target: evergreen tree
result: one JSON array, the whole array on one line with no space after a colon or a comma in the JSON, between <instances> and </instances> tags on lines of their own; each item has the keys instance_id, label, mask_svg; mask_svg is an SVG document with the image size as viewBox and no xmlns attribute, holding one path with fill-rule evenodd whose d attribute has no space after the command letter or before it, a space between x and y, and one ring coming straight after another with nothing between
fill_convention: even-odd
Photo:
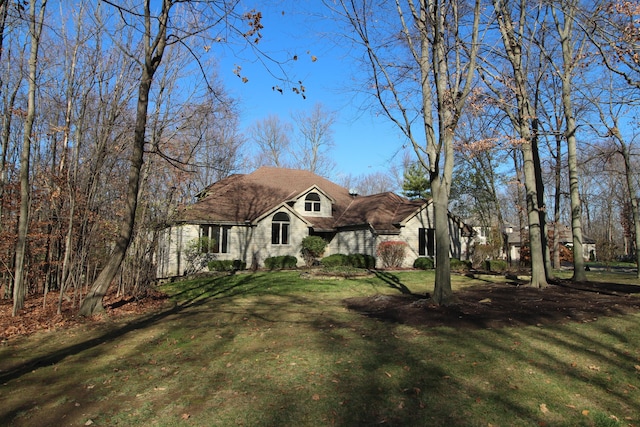
<instances>
[{"instance_id":1,"label":"evergreen tree","mask_svg":"<svg viewBox=\"0 0 640 427\"><path fill-rule=\"evenodd\" d=\"M409 199L426 199L431 197L430 187L430 183L425 170L421 164L415 162L408 166L405 170L403 175L402 194Z\"/></svg>"}]
</instances>

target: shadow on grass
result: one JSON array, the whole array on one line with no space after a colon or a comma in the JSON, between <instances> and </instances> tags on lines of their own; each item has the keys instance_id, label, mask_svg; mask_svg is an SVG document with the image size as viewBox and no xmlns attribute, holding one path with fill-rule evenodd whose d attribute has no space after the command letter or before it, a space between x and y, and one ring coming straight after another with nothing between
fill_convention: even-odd
<instances>
[{"instance_id":1,"label":"shadow on grass","mask_svg":"<svg viewBox=\"0 0 640 427\"><path fill-rule=\"evenodd\" d=\"M249 286L252 282L252 278L249 274L235 281L229 282L227 276L199 280L193 285L173 295L172 298L181 298L181 303L173 302L171 307L156 313L139 318L119 328L110 329L102 335L89 340L62 348L50 354L33 358L5 371L0 373L0 384L19 378L37 368L58 363L70 356L78 354L89 349L115 340L133 331L143 329L172 315L176 315L188 308L196 307L205 303L211 299L230 298L240 295L252 293L259 285Z\"/></svg>"},{"instance_id":2,"label":"shadow on grass","mask_svg":"<svg viewBox=\"0 0 640 427\"><path fill-rule=\"evenodd\" d=\"M399 277L389 272L382 271L378 270L375 270L374 273L376 277L386 283L389 287L398 291L404 295L414 295L412 291L405 285L400 281Z\"/></svg>"}]
</instances>

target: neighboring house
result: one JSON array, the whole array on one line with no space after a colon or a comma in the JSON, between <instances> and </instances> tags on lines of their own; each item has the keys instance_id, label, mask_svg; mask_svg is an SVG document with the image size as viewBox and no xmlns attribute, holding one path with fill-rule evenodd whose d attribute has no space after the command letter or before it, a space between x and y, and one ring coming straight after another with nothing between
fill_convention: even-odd
<instances>
[{"instance_id":1,"label":"neighboring house","mask_svg":"<svg viewBox=\"0 0 640 427\"><path fill-rule=\"evenodd\" d=\"M248 266L261 267L267 257L290 255L300 259L301 241L308 235L322 236L328 243L324 256L338 253L375 255L378 243L389 240L407 242L407 248L404 266L411 266L416 258L423 256L433 257L435 248L432 203L424 200L412 201L389 192L368 196L360 196L326 179L307 171L268 167L263 167L251 173L232 175L207 187L197 195L197 201L179 210L169 226L161 233L157 254L157 278L163 278L182 275L190 269L184 251L204 236L209 237L212 244L202 250L213 254L216 260L244 260ZM472 230L456 217L449 214L451 241L450 257L467 259Z\"/></svg>"},{"instance_id":2,"label":"neighboring house","mask_svg":"<svg viewBox=\"0 0 640 427\"><path fill-rule=\"evenodd\" d=\"M521 237L521 233L509 226L505 231L508 237L510 256L511 261L520 261L520 251L522 246ZM561 224L558 227L559 244L573 249L573 237L571 227ZM583 256L584 260L596 259L596 244L595 240L583 235ZM547 223L547 225L549 240L552 240L555 232L554 223Z\"/></svg>"}]
</instances>

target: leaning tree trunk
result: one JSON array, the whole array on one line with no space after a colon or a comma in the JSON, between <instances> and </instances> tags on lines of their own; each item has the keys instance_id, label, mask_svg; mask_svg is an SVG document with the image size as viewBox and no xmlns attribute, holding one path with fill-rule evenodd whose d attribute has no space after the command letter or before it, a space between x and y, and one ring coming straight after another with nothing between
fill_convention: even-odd
<instances>
[{"instance_id":1,"label":"leaning tree trunk","mask_svg":"<svg viewBox=\"0 0 640 427\"><path fill-rule=\"evenodd\" d=\"M145 51L139 90L136 113L136 122L134 132L133 149L130 160L127 189L127 201L122 224L115 248L105 267L92 285L80 308L80 315L89 316L104 311L102 301L109 287L119 270L133 236L143 160L149 98L153 77L161 62L167 42L167 27L169 13L173 3L167 0L163 1L162 10L158 18L158 33L152 41L151 36L151 20L150 1L146 0L145 5L145 32L143 36Z\"/></svg>"},{"instance_id":2,"label":"leaning tree trunk","mask_svg":"<svg viewBox=\"0 0 640 427\"><path fill-rule=\"evenodd\" d=\"M88 316L104 311L102 301L112 281L118 272L132 238L135 221L135 217L138 199L141 171L143 160L148 101L154 70L143 66L143 73L140 85L137 106L137 115L134 136L134 145L130 160L130 168L128 176L127 193L127 201L122 225L117 239L115 248L105 267L92 285L80 308L80 315Z\"/></svg>"}]
</instances>

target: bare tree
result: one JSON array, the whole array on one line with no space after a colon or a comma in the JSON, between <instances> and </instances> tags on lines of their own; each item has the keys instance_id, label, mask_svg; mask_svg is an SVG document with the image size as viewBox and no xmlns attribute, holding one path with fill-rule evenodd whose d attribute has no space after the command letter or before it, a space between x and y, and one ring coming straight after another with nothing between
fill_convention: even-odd
<instances>
[{"instance_id":1,"label":"bare tree","mask_svg":"<svg viewBox=\"0 0 640 427\"><path fill-rule=\"evenodd\" d=\"M583 235L582 230L582 209L580 197L577 161L577 127L572 96L573 86L572 78L582 53L580 47L576 50L576 35L574 31L574 23L578 5L577 0L563 0L558 3L553 3L551 9L558 35L562 52L562 66L555 68L562 82L562 101L565 125L565 135L568 151L568 161L571 207L571 218L573 242L573 261L574 265L573 280L581 282L586 281L584 262Z\"/></svg>"},{"instance_id":2,"label":"bare tree","mask_svg":"<svg viewBox=\"0 0 640 427\"><path fill-rule=\"evenodd\" d=\"M17 314L19 310L23 308L26 289L24 282L24 264L28 230L30 205L31 201L30 170L31 142L33 126L36 118L36 98L38 63L38 56L47 0L30 0L29 7L29 29L30 49L28 83L28 95L27 114L25 119L22 148L20 163L20 208L15 260L15 279L13 291L13 317Z\"/></svg>"},{"instance_id":3,"label":"bare tree","mask_svg":"<svg viewBox=\"0 0 640 427\"><path fill-rule=\"evenodd\" d=\"M523 160L523 170L526 198L529 247L531 254L531 266L532 270L530 286L542 288L548 286L545 262L545 239L544 224L541 219L545 211L542 202L539 159L537 155L537 135L535 129L536 111L528 87L524 41L526 24L531 18L526 14L527 8L524 0L515 8L512 4L499 0L492 0L505 54L511 73L507 79L494 74L494 81L502 84L508 79L507 90L502 91L490 82L486 82L498 98L512 125L519 137L512 142L521 149ZM508 101L512 96L515 100L514 106ZM512 14L517 15L514 20Z\"/></svg>"},{"instance_id":4,"label":"bare tree","mask_svg":"<svg viewBox=\"0 0 640 427\"><path fill-rule=\"evenodd\" d=\"M297 126L298 132L300 136L297 148L291 152L298 167L320 175L328 176L335 166L335 164L331 159L329 152L334 145L332 128L336 120L336 113L328 110L320 103L316 103L309 112L300 111L293 114L292 117Z\"/></svg>"},{"instance_id":5,"label":"bare tree","mask_svg":"<svg viewBox=\"0 0 640 427\"><path fill-rule=\"evenodd\" d=\"M289 157L292 128L291 124L282 120L278 115L270 115L262 119L257 121L250 127L249 131L250 139L258 146L258 152L254 161L254 167L265 166L286 167L290 167Z\"/></svg>"},{"instance_id":6,"label":"bare tree","mask_svg":"<svg viewBox=\"0 0 640 427\"><path fill-rule=\"evenodd\" d=\"M479 0L474 1L470 10L464 1L441 2L433 0L407 1L397 0L393 3L340 0L337 4L339 14L351 29L349 38L364 50L364 56L370 79L365 83L384 113L406 135L423 167L428 171L433 199L436 249L436 270L433 299L437 304L450 304L454 299L451 287L450 262L450 239L448 223L448 208L454 160L453 144L459 119L470 94L476 73L481 9Z\"/></svg>"}]
</instances>

